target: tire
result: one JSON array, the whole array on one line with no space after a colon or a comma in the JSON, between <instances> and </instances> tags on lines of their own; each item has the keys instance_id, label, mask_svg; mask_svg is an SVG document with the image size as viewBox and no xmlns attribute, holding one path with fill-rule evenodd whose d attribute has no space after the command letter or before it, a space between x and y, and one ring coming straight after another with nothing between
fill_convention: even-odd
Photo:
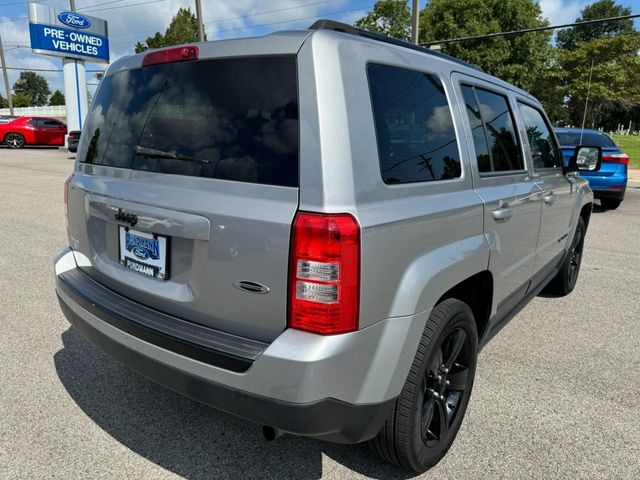
<instances>
[{"instance_id":1,"label":"tire","mask_svg":"<svg viewBox=\"0 0 640 480\"><path fill-rule=\"evenodd\" d=\"M565 296L572 292L576 285L581 263L586 227L583 217L579 217L578 223L570 246L565 259L558 273L543 290L543 294L548 294L556 296Z\"/></svg>"},{"instance_id":2,"label":"tire","mask_svg":"<svg viewBox=\"0 0 640 480\"><path fill-rule=\"evenodd\" d=\"M455 299L447 299L436 306L431 313L424 330L408 377L391 413L375 438L369 441L370 447L383 459L413 473L422 473L438 463L444 456L454 441L463 419L469 400L474 381L478 346L477 330L472 311L465 303Z\"/></svg>"},{"instance_id":3,"label":"tire","mask_svg":"<svg viewBox=\"0 0 640 480\"><path fill-rule=\"evenodd\" d=\"M25 140L24 136L18 133L9 133L4 137L4 142L9 148L16 149L23 148L25 145Z\"/></svg>"},{"instance_id":4,"label":"tire","mask_svg":"<svg viewBox=\"0 0 640 480\"><path fill-rule=\"evenodd\" d=\"M617 209L620 205L622 201L622 200L618 199L606 198L602 198L604 199L600 199L602 207L609 210L613 210Z\"/></svg>"}]
</instances>

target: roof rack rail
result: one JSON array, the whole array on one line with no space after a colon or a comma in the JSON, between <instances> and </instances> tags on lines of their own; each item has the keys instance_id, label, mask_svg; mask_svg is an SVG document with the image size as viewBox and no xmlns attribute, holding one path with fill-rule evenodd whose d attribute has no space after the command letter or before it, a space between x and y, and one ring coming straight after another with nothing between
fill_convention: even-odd
<instances>
[{"instance_id":1,"label":"roof rack rail","mask_svg":"<svg viewBox=\"0 0 640 480\"><path fill-rule=\"evenodd\" d=\"M470 63L442 53L408 42L400 40L377 33L351 26L351 25L327 19L321 19L313 23L309 28L312 30L330 30L359 36L403 47L442 58L478 70L482 71L479 67Z\"/></svg>"}]
</instances>

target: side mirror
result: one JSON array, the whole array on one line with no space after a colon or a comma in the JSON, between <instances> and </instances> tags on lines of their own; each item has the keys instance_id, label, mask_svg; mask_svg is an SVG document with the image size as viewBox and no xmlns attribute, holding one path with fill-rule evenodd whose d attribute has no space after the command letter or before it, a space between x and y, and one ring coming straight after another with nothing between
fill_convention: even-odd
<instances>
[{"instance_id":1,"label":"side mirror","mask_svg":"<svg viewBox=\"0 0 640 480\"><path fill-rule=\"evenodd\" d=\"M578 171L576 172L584 171L595 172L600 170L602 159L602 148L595 146L579 146L575 148L575 152L570 161L568 171Z\"/></svg>"}]
</instances>

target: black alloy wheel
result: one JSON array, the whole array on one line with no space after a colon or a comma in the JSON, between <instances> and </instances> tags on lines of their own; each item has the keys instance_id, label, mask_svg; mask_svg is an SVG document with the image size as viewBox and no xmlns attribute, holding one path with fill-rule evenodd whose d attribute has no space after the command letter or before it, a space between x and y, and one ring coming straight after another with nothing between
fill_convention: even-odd
<instances>
[{"instance_id":1,"label":"black alloy wheel","mask_svg":"<svg viewBox=\"0 0 640 480\"><path fill-rule=\"evenodd\" d=\"M438 463L444 456L453 443L463 420L474 382L478 344L477 328L473 314L468 305L459 300L450 298L443 301L433 308L423 331L414 360L403 388L392 411L376 437L369 442L370 447L383 459L413 473L422 473Z\"/></svg>"},{"instance_id":2,"label":"black alloy wheel","mask_svg":"<svg viewBox=\"0 0 640 480\"><path fill-rule=\"evenodd\" d=\"M18 133L9 133L4 137L4 142L9 148L16 149L23 148L25 144L25 137Z\"/></svg>"},{"instance_id":3,"label":"black alloy wheel","mask_svg":"<svg viewBox=\"0 0 640 480\"><path fill-rule=\"evenodd\" d=\"M470 378L469 365L475 362L472 351L470 339L463 329L458 328L448 335L437 350L429 368L425 372L423 397L421 412L421 434L424 444L429 448L437 447L441 441L446 440L452 424L455 420L460 408L466 389L470 387Z\"/></svg>"},{"instance_id":4,"label":"black alloy wheel","mask_svg":"<svg viewBox=\"0 0 640 480\"><path fill-rule=\"evenodd\" d=\"M572 292L576 285L580 269L586 232L586 225L583 218L579 217L572 241L558 273L545 287L541 293L554 296L565 296Z\"/></svg>"}]
</instances>

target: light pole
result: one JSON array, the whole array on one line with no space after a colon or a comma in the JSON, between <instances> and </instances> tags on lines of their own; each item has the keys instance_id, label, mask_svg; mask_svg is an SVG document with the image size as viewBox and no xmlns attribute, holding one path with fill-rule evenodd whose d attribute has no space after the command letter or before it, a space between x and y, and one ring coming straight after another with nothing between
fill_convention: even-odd
<instances>
[{"instance_id":1,"label":"light pole","mask_svg":"<svg viewBox=\"0 0 640 480\"><path fill-rule=\"evenodd\" d=\"M196 0L196 13L198 28L198 41L203 43L204 39L204 35L202 19L202 15L201 2L200 0Z\"/></svg>"},{"instance_id":2,"label":"light pole","mask_svg":"<svg viewBox=\"0 0 640 480\"><path fill-rule=\"evenodd\" d=\"M413 43L417 45L419 42L419 0L413 0L412 7L412 24L411 39Z\"/></svg>"},{"instance_id":3,"label":"light pole","mask_svg":"<svg viewBox=\"0 0 640 480\"><path fill-rule=\"evenodd\" d=\"M10 116L14 114L13 105L8 77L7 68L2 41L1 34L0 37L0 60L2 64L3 74L6 92L7 96L7 100L10 112Z\"/></svg>"}]
</instances>

